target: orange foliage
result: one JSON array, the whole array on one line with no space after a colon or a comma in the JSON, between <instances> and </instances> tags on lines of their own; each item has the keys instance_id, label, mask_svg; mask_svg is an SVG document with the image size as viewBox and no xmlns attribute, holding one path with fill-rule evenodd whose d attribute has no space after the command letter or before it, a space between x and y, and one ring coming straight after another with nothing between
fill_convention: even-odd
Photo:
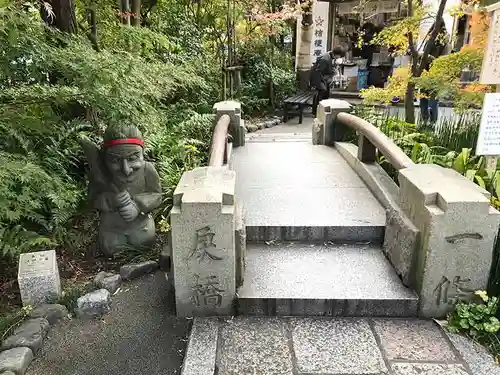
<instances>
[{"instance_id":1,"label":"orange foliage","mask_svg":"<svg viewBox=\"0 0 500 375\"><path fill-rule=\"evenodd\" d=\"M469 83L471 84L467 84L467 86L462 89L463 92L476 93L485 93L490 91L490 86L488 85L484 85L476 83Z\"/></svg>"},{"instance_id":2,"label":"orange foliage","mask_svg":"<svg viewBox=\"0 0 500 375\"><path fill-rule=\"evenodd\" d=\"M470 46L480 49L485 49L488 37L488 33L490 18L486 11L474 11L471 16L470 26L471 36L472 42Z\"/></svg>"}]
</instances>

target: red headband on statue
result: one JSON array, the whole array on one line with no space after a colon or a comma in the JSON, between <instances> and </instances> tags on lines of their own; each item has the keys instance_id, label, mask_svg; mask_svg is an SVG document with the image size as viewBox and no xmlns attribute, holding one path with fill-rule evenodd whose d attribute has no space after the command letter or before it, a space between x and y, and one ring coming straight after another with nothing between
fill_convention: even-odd
<instances>
[{"instance_id":1,"label":"red headband on statue","mask_svg":"<svg viewBox=\"0 0 500 375\"><path fill-rule=\"evenodd\" d=\"M140 139L136 138L127 138L125 139L119 139L106 141L103 143L104 147L108 147L123 144L133 144L137 145L144 146L144 141Z\"/></svg>"}]
</instances>

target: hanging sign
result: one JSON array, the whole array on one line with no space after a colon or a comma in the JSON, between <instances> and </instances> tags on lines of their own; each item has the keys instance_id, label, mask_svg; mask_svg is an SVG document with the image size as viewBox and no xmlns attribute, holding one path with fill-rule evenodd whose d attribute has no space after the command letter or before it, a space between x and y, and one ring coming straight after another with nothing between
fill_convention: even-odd
<instances>
[{"instance_id":1,"label":"hanging sign","mask_svg":"<svg viewBox=\"0 0 500 375\"><path fill-rule=\"evenodd\" d=\"M373 1L365 4L364 7L360 7L358 2L349 2L339 3L338 6L337 11L339 15L353 14L357 14L362 13L366 16L368 16L380 13L393 13L398 11L398 1Z\"/></svg>"}]
</instances>

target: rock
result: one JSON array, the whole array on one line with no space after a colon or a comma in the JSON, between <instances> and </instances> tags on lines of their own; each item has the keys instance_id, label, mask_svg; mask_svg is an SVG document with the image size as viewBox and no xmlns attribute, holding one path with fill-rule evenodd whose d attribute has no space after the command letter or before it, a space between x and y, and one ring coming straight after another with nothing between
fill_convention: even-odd
<instances>
[{"instance_id":1,"label":"rock","mask_svg":"<svg viewBox=\"0 0 500 375\"><path fill-rule=\"evenodd\" d=\"M69 313L66 307L62 305L58 304L45 304L37 307L35 309L31 314L31 318L44 318L48 321L50 325L54 325L56 323L61 319L67 317Z\"/></svg>"},{"instance_id":2,"label":"rock","mask_svg":"<svg viewBox=\"0 0 500 375\"><path fill-rule=\"evenodd\" d=\"M247 130L249 133L257 131L260 128L256 125L254 124L250 124L246 126Z\"/></svg>"},{"instance_id":3,"label":"rock","mask_svg":"<svg viewBox=\"0 0 500 375\"><path fill-rule=\"evenodd\" d=\"M50 325L46 318L35 318L25 321L21 326L14 330L14 334L3 341L2 348L4 350L21 347L25 347L30 348L33 353L36 354L38 350L42 347L44 339L49 329Z\"/></svg>"},{"instance_id":4,"label":"rock","mask_svg":"<svg viewBox=\"0 0 500 375\"><path fill-rule=\"evenodd\" d=\"M171 254L170 249L162 251L162 252L159 257L159 269L165 272L170 272L171 268Z\"/></svg>"},{"instance_id":5,"label":"rock","mask_svg":"<svg viewBox=\"0 0 500 375\"><path fill-rule=\"evenodd\" d=\"M8 371L0 373L0 375L17 375L13 372L11 371Z\"/></svg>"},{"instance_id":6,"label":"rock","mask_svg":"<svg viewBox=\"0 0 500 375\"><path fill-rule=\"evenodd\" d=\"M11 375L8 373L13 373L16 375L23 375L33 359L33 353L31 349L27 347L17 347L5 351L0 354L0 372L6 371L2 375Z\"/></svg>"},{"instance_id":7,"label":"rock","mask_svg":"<svg viewBox=\"0 0 500 375\"><path fill-rule=\"evenodd\" d=\"M120 274L123 280L131 280L137 278L146 274L152 273L154 271L158 268L158 263L154 261L147 261L141 263L135 264L131 264L125 265L120 268Z\"/></svg>"},{"instance_id":8,"label":"rock","mask_svg":"<svg viewBox=\"0 0 500 375\"><path fill-rule=\"evenodd\" d=\"M265 126L266 128L270 128L273 127L275 125L274 122L275 121L267 121L265 122Z\"/></svg>"},{"instance_id":9,"label":"rock","mask_svg":"<svg viewBox=\"0 0 500 375\"><path fill-rule=\"evenodd\" d=\"M278 118L277 120L276 117L273 121L273 122L275 126L280 124L281 123L281 119Z\"/></svg>"},{"instance_id":10,"label":"rock","mask_svg":"<svg viewBox=\"0 0 500 375\"><path fill-rule=\"evenodd\" d=\"M262 123L257 124L259 130L261 130L265 128L266 126L265 127L265 122L260 122Z\"/></svg>"},{"instance_id":11,"label":"rock","mask_svg":"<svg viewBox=\"0 0 500 375\"><path fill-rule=\"evenodd\" d=\"M77 303L77 307L75 310L76 315L81 318L100 316L110 311L111 301L111 295L109 291L105 289L101 289L88 293L78 298Z\"/></svg>"},{"instance_id":12,"label":"rock","mask_svg":"<svg viewBox=\"0 0 500 375\"><path fill-rule=\"evenodd\" d=\"M101 271L94 277L93 283L97 286L102 283L104 279L114 276L115 274L111 272Z\"/></svg>"},{"instance_id":13,"label":"rock","mask_svg":"<svg viewBox=\"0 0 500 375\"><path fill-rule=\"evenodd\" d=\"M122 282L122 279L120 275L102 271L95 276L94 281L94 285L101 289L106 289L113 295L120 286Z\"/></svg>"}]
</instances>

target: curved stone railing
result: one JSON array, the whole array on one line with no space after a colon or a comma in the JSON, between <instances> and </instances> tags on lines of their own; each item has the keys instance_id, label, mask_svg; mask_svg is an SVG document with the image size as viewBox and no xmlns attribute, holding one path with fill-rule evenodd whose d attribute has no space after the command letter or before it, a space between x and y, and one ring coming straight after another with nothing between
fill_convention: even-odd
<instances>
[{"instance_id":1,"label":"curved stone railing","mask_svg":"<svg viewBox=\"0 0 500 375\"><path fill-rule=\"evenodd\" d=\"M335 123L335 138L340 138L345 132L343 128L347 127L352 129L359 133L358 148L358 159L363 162L372 163L376 161L376 150L378 149L386 158L393 167L398 170L406 168L414 164L410 158L389 138L379 129L365 120L351 114L345 112L341 112L336 116ZM339 141L342 139L334 139Z\"/></svg>"},{"instance_id":2,"label":"curved stone railing","mask_svg":"<svg viewBox=\"0 0 500 375\"><path fill-rule=\"evenodd\" d=\"M444 317L458 300L472 298L474 290L484 289L487 285L494 243L500 221L500 213L491 207L488 192L453 170L430 164L416 164L391 140L372 124L349 113L353 107L344 100L328 99L320 102L312 134L314 144L334 147L364 182L386 210L386 226L382 250L405 285L419 295L419 315L423 317ZM398 172L397 178L398 184L376 163L377 149ZM353 130L357 132L359 139L358 146L348 142Z\"/></svg>"},{"instance_id":3,"label":"curved stone railing","mask_svg":"<svg viewBox=\"0 0 500 375\"><path fill-rule=\"evenodd\" d=\"M219 167L227 164L228 158L228 153L229 143L228 145L229 136L230 116L224 113L218 120L214 128L210 150L208 166L213 167Z\"/></svg>"}]
</instances>

